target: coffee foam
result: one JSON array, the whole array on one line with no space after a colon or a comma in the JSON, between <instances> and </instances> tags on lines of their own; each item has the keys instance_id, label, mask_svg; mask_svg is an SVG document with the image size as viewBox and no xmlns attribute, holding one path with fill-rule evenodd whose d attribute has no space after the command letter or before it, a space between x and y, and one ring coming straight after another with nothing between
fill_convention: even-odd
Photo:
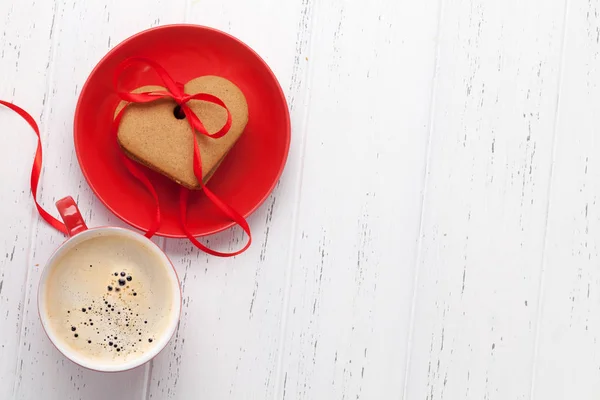
<instances>
[{"instance_id":1,"label":"coffee foam","mask_svg":"<svg viewBox=\"0 0 600 400\"><path fill-rule=\"evenodd\" d=\"M44 292L46 311L50 329L63 345L93 363L115 365L134 360L142 356L157 345L157 339L163 336L168 328L175 305L172 285L163 262L151 249L132 238L125 235L99 235L76 244L53 262L50 268Z\"/></svg>"}]
</instances>

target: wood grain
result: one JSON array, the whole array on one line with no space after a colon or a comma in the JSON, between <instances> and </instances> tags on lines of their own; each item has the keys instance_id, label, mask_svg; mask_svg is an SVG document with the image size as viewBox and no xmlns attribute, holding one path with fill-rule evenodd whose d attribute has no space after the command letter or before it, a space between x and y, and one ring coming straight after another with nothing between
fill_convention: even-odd
<instances>
[{"instance_id":1,"label":"wood grain","mask_svg":"<svg viewBox=\"0 0 600 400\"><path fill-rule=\"evenodd\" d=\"M600 388L597 373L600 368L600 346L598 342L600 325L600 276L599 263L600 203L600 166L598 132L600 124L600 77L598 73L600 66L600 3L596 1L576 2L570 1L568 5L560 96L558 107L556 136L547 237L544 256L544 270L541 311L539 319L539 339L534 368L534 382L531 399L564 398L595 399Z\"/></svg>"},{"instance_id":2,"label":"wood grain","mask_svg":"<svg viewBox=\"0 0 600 400\"><path fill-rule=\"evenodd\" d=\"M404 381L414 276L430 120L430 104L434 71L438 10L436 1L408 2L354 2L333 1L316 4L310 59L312 64L306 132L306 146L297 226L291 251L292 256L280 387L275 397L283 399L356 399L401 398Z\"/></svg>"},{"instance_id":3,"label":"wood grain","mask_svg":"<svg viewBox=\"0 0 600 400\"><path fill-rule=\"evenodd\" d=\"M418 268L419 272L414 317L413 343L405 399L529 399L536 326L536 315L544 245L563 29L564 1L497 1L448 1L442 11L431 146Z\"/></svg>"},{"instance_id":4,"label":"wood grain","mask_svg":"<svg viewBox=\"0 0 600 400\"><path fill-rule=\"evenodd\" d=\"M0 106L0 117L3 143L11 143L0 147L0 219L2 226L0 230L0 398L5 399L13 398L20 353L29 345L19 341L24 328L23 317L28 276L32 270L30 241L35 214L28 183L32 159L36 144L35 136L28 125L7 109ZM37 5L32 1L24 1L17 6L10 2L0 2L0 90L0 98L18 103L37 117L42 116L47 106L42 96L32 96L31 93L45 93L49 67L46 59L51 40L52 24L55 11L52 4Z\"/></svg>"}]
</instances>

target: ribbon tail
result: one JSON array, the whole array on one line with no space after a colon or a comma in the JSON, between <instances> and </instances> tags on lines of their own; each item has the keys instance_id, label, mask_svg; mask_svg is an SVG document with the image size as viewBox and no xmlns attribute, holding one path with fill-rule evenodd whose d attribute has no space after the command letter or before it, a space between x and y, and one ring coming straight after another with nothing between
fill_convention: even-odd
<instances>
[{"instance_id":1,"label":"ribbon tail","mask_svg":"<svg viewBox=\"0 0 600 400\"><path fill-rule=\"evenodd\" d=\"M37 190L42 169L42 161L43 157L40 132L37 124L31 115L21 108L11 103L1 100L0 99L0 104L12 110L28 123L35 133L37 137L37 146L31 173L30 183L31 191L36 208L43 219L50 225L61 232L67 235L67 228L63 223L48 213L37 201Z\"/></svg>"},{"instance_id":2,"label":"ribbon tail","mask_svg":"<svg viewBox=\"0 0 600 400\"><path fill-rule=\"evenodd\" d=\"M201 250L211 255L221 257L231 257L241 254L249 248L252 242L251 232L249 226L244 218L236 212L229 206L224 203L205 187L204 188L205 193L210 193L209 197L211 200L215 199L219 202L214 202L223 212L241 227L248 236L248 240L244 247L239 250L232 252L219 252L208 247L196 239L190 231L187 225L187 207L190 191L181 185L180 192L180 202L179 204L181 225L184 232L192 244ZM233 211L233 213L229 214L229 210Z\"/></svg>"},{"instance_id":3,"label":"ribbon tail","mask_svg":"<svg viewBox=\"0 0 600 400\"><path fill-rule=\"evenodd\" d=\"M180 192L180 220L183 231L191 242L197 247L203 251L214 256L225 257L231 257L242 253L250 247L252 240L250 228L246 220L230 206L224 202L205 186L203 182L203 174L202 169L201 154L195 133L193 136L193 144L194 148L193 155L193 171L202 189L209 199L221 212L241 227L248 236L248 240L245 246L241 249L237 251L229 253L216 251L199 242L191 233L187 225L187 206L190 191L181 185Z\"/></svg>"}]
</instances>

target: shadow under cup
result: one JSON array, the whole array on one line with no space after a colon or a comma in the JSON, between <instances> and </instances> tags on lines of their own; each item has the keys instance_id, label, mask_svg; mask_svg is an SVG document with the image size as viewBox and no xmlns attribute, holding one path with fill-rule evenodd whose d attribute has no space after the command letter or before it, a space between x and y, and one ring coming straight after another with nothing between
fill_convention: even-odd
<instances>
[{"instance_id":1,"label":"shadow under cup","mask_svg":"<svg viewBox=\"0 0 600 400\"><path fill-rule=\"evenodd\" d=\"M41 322L49 338L59 351L72 361L86 368L107 372L124 371L146 363L159 353L167 345L175 330L179 319L181 307L181 294L178 278L170 261L164 252L150 240L139 234L126 229L109 227L85 230L72 236L52 255L41 276L38 293L38 305Z\"/></svg>"}]
</instances>

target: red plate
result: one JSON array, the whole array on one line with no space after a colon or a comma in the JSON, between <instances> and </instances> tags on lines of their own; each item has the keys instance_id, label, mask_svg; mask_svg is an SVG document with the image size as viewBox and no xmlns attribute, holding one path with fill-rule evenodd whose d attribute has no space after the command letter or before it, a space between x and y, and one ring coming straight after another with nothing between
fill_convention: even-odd
<instances>
[{"instance_id":1,"label":"red plate","mask_svg":"<svg viewBox=\"0 0 600 400\"><path fill-rule=\"evenodd\" d=\"M290 141L290 125L288 107L282 90L270 68L252 49L232 36L214 29L195 25L168 25L146 30L127 39L110 51L95 67L82 90L75 113L74 130L75 149L84 176L98 198L116 215L128 224L145 231L150 225L155 209L152 197L137 180L130 175L118 157L118 149L110 135L110 128L115 108L119 100L112 86L114 68L127 57L137 56L150 58L161 64L175 80L184 83L196 77L206 75L218 75L233 81L245 94L249 109L249 120L244 132L208 184L213 191L242 215L247 216L259 207L276 185L286 162ZM209 235L233 226L201 192L195 192L189 199L188 226L195 236ZM146 169L159 194L162 217L162 224L157 234L169 237L186 237L181 229L178 213L178 185L162 176ZM149 72L124 74L121 83L125 90L149 84L160 84L158 77Z\"/></svg>"}]
</instances>

